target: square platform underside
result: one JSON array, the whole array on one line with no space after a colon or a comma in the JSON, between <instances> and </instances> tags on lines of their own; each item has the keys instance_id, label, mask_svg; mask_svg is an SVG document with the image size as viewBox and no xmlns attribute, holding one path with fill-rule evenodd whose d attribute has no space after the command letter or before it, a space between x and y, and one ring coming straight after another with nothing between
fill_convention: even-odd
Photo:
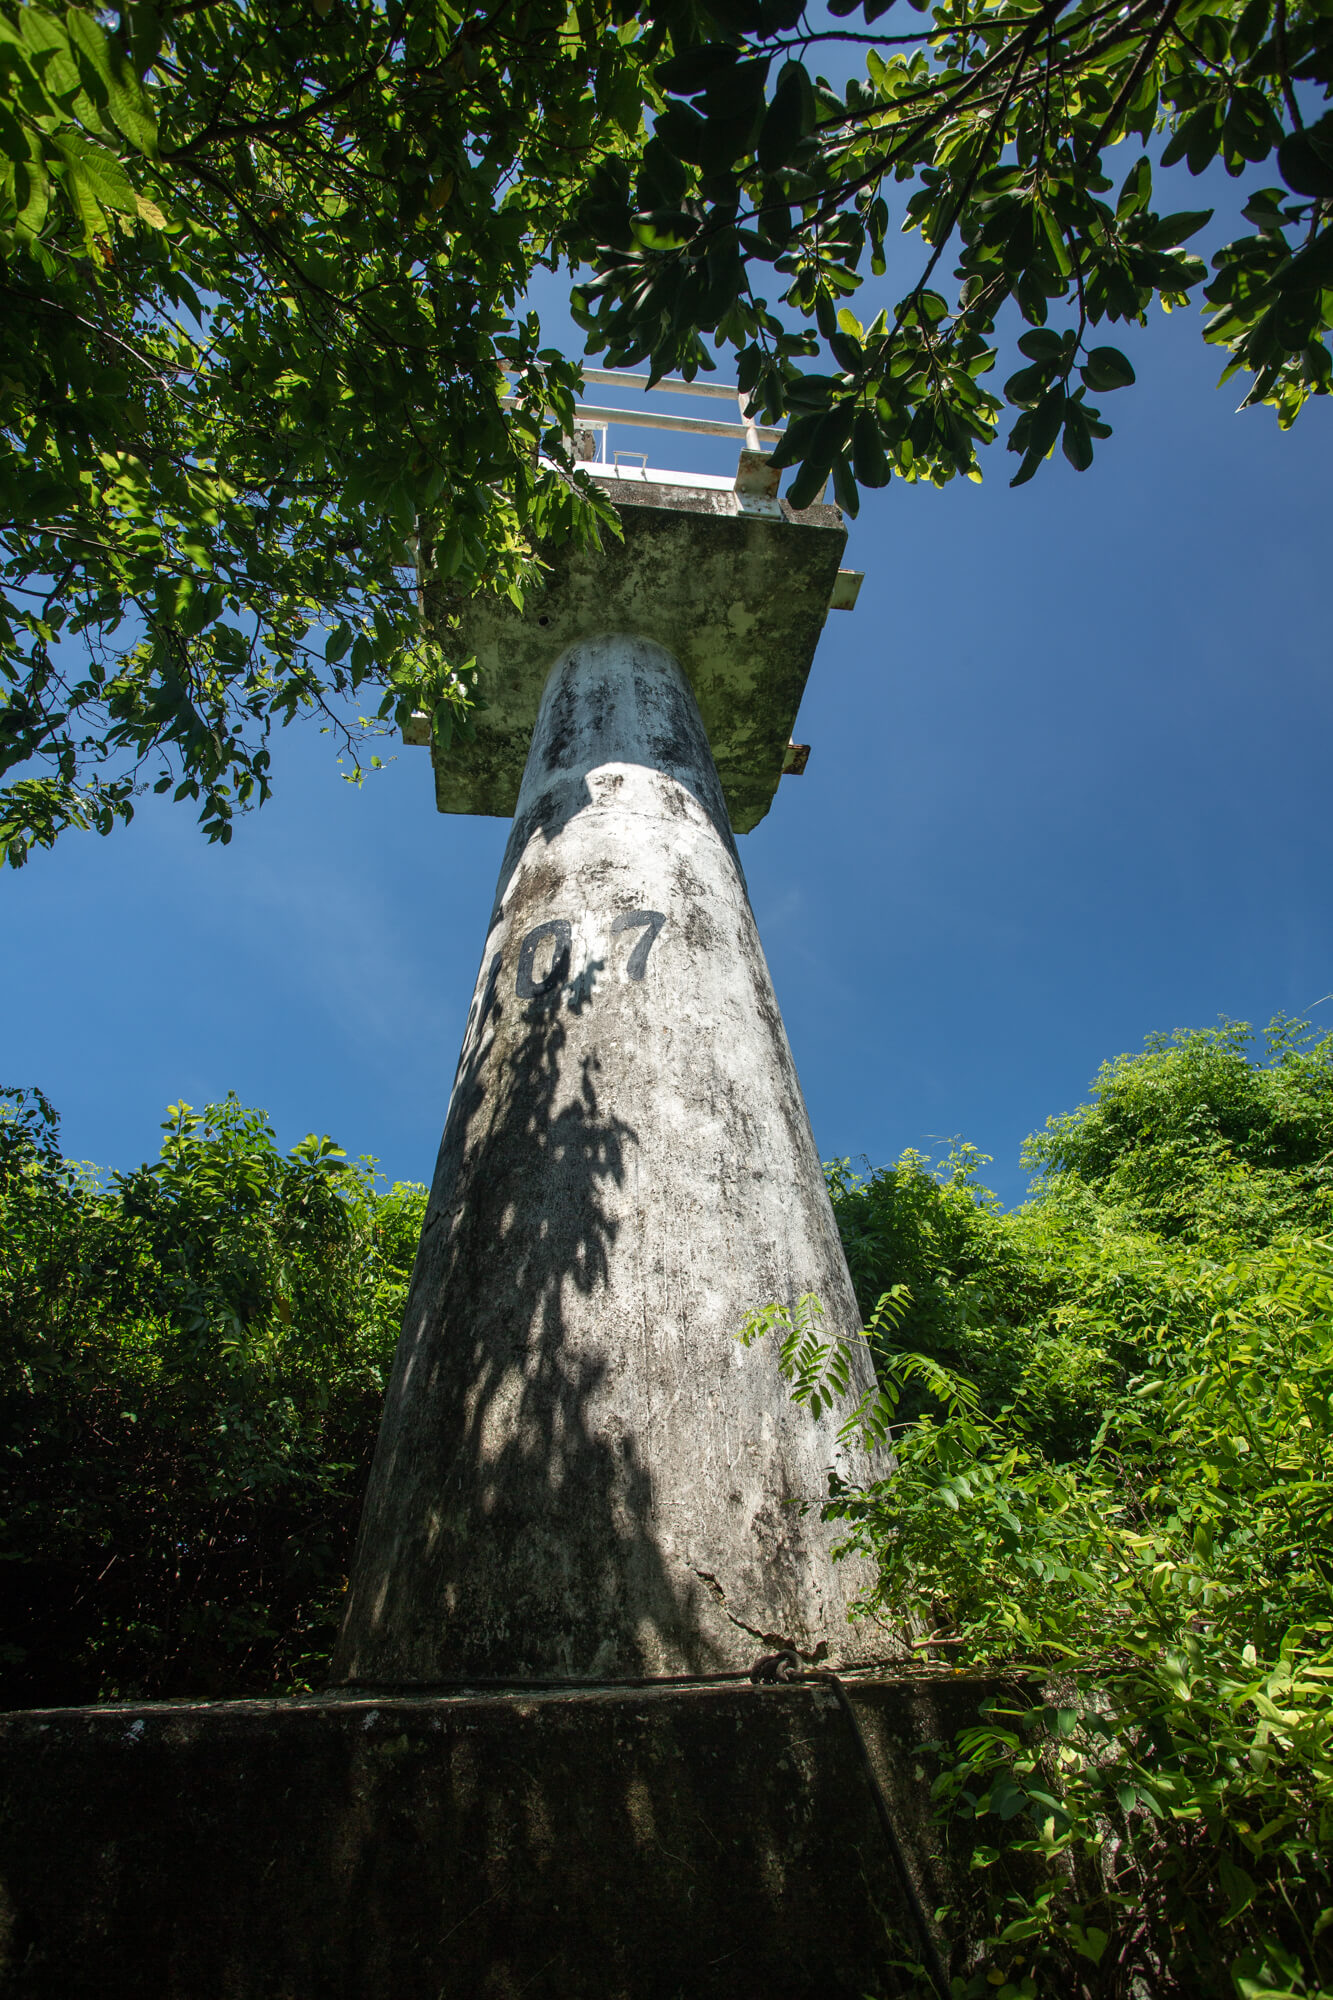
<instances>
[{"instance_id":1,"label":"square platform underside","mask_svg":"<svg viewBox=\"0 0 1333 2000\"><path fill-rule=\"evenodd\" d=\"M701 1688L378 1698L365 1695L13 1712L0 1719L0 1995L12 2000L435 2000L816 2000L863 2000L920 1991L892 1962L917 1955L911 1915L847 1718L827 1686ZM945 1950L957 1971L967 1960L967 1846L942 1848L929 1803L930 1762L918 1746L972 1724L995 1683L944 1673L847 1684L927 1910L953 1904Z\"/></svg>"},{"instance_id":2,"label":"square platform underside","mask_svg":"<svg viewBox=\"0 0 1333 2000\"><path fill-rule=\"evenodd\" d=\"M847 534L839 509L820 505L796 514L784 501L755 512L733 492L624 482L616 490L624 541L605 535L601 549L566 547L550 552L551 572L543 588L528 591L522 614L501 598L476 598L464 614L462 640L478 662L476 741L436 756L436 799L440 812L512 817L543 688L555 659L576 641L610 632L655 639L675 656L692 685L713 752L734 832L748 832L765 816L775 795L795 720L837 578Z\"/></svg>"}]
</instances>

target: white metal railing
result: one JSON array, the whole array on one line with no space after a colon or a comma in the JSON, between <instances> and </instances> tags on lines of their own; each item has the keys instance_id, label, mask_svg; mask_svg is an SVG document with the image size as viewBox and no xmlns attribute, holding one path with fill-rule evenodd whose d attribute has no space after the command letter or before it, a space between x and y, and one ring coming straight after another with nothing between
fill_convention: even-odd
<instances>
[{"instance_id":1,"label":"white metal railing","mask_svg":"<svg viewBox=\"0 0 1333 2000\"><path fill-rule=\"evenodd\" d=\"M600 455L593 463L608 464L607 431L611 423L634 428L732 439L751 450L779 441L783 433L780 427L756 424L744 415L747 397L734 386L699 380L688 382L678 378L664 378L651 386L654 392L685 394L732 401L740 413L740 421L688 416L630 408L610 407L584 403L575 404L574 421L600 433ZM648 378L631 370L584 369L584 383L618 388L633 387L647 392ZM515 407L518 399L509 395L502 399L506 408Z\"/></svg>"},{"instance_id":2,"label":"white metal railing","mask_svg":"<svg viewBox=\"0 0 1333 2000\"><path fill-rule=\"evenodd\" d=\"M736 387L707 380L686 381L680 378L664 378L655 386L659 390L668 390L677 393L739 401L740 395ZM648 378L630 370L609 370L586 368L582 371L585 382L601 385L646 388Z\"/></svg>"},{"instance_id":3,"label":"white metal railing","mask_svg":"<svg viewBox=\"0 0 1333 2000\"><path fill-rule=\"evenodd\" d=\"M604 426L612 423L646 429L737 439L741 442L776 442L783 434L779 428L733 421L578 404L574 407L576 420L595 426Z\"/></svg>"}]
</instances>

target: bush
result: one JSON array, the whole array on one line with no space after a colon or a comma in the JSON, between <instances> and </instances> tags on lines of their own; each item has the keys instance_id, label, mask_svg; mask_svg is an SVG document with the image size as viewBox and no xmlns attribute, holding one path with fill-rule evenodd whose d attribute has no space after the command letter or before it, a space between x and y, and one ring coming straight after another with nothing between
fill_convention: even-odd
<instances>
[{"instance_id":1,"label":"bush","mask_svg":"<svg viewBox=\"0 0 1333 2000\"><path fill-rule=\"evenodd\" d=\"M170 1107L159 1161L106 1179L60 1155L56 1115L38 1091L7 1091L0 1100L0 1434L4 1513L0 1522L0 1703L289 1691L320 1679L326 1664L424 1206L424 1188L379 1185L370 1162L351 1163L329 1139L310 1136L283 1154L265 1117L230 1098L197 1114L184 1104Z\"/></svg>"},{"instance_id":2,"label":"bush","mask_svg":"<svg viewBox=\"0 0 1333 2000\"><path fill-rule=\"evenodd\" d=\"M1328 2000L1333 1982L1333 1248L1327 1234L1333 1161L1333 1042L1279 1022L1257 1061L1244 1027L1162 1038L1102 1069L1091 1105L1050 1123L1027 1152L1041 1173L1032 1202L1009 1216L975 1183L979 1157L964 1150L933 1174L918 1155L859 1180L840 1163L831 1184L861 1296L887 1288L870 1324L881 1389L850 1421L895 1450L894 1476L865 1490L835 1487L828 1510L878 1569L866 1611L910 1629L921 1652L958 1666L1025 1671L1046 1692L937 1747L940 1811L978 1821L993 1927L982 1956L954 1980L958 1996L1133 1995ZM800 1316L771 1312L795 1394L809 1403L847 1373L839 1342L820 1339L811 1303Z\"/></svg>"}]
</instances>

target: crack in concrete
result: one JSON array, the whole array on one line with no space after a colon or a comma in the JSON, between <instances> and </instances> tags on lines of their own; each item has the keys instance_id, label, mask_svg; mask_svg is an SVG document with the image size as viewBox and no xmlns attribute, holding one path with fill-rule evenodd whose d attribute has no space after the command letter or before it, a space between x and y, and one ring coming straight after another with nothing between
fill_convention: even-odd
<instances>
[{"instance_id":1,"label":"crack in concrete","mask_svg":"<svg viewBox=\"0 0 1333 2000\"><path fill-rule=\"evenodd\" d=\"M766 1646L781 1650L789 1650L808 1665L817 1665L827 1657L829 1649L826 1641L821 1640L812 1652L787 1635L756 1628L739 1617L727 1604L725 1591L714 1575L690 1564L691 1571L706 1587L729 1619L735 1626Z\"/></svg>"}]
</instances>

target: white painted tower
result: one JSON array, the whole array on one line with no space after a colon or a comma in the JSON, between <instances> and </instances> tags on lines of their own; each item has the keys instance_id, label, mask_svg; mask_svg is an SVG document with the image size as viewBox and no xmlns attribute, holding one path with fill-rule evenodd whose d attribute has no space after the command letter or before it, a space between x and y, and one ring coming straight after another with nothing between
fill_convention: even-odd
<instances>
[{"instance_id":1,"label":"white painted tower","mask_svg":"<svg viewBox=\"0 0 1333 2000\"><path fill-rule=\"evenodd\" d=\"M830 1557L837 1533L818 1519L838 1428L791 1406L771 1348L742 1349L734 1336L750 1308L816 1291L833 1329L857 1325L856 1305L732 835L761 819L792 756L789 736L827 607L850 593L837 510L786 508L748 426L676 421L746 439L737 482L593 465L623 508L624 543L568 556L524 614L478 604L469 633L485 698L475 749L436 768L440 809L515 813L445 1128L367 1499L334 1679L376 1685L618 1679L739 1669L778 1645L833 1664L886 1658L900 1650L888 1634L846 1615L864 1576Z\"/></svg>"}]
</instances>

